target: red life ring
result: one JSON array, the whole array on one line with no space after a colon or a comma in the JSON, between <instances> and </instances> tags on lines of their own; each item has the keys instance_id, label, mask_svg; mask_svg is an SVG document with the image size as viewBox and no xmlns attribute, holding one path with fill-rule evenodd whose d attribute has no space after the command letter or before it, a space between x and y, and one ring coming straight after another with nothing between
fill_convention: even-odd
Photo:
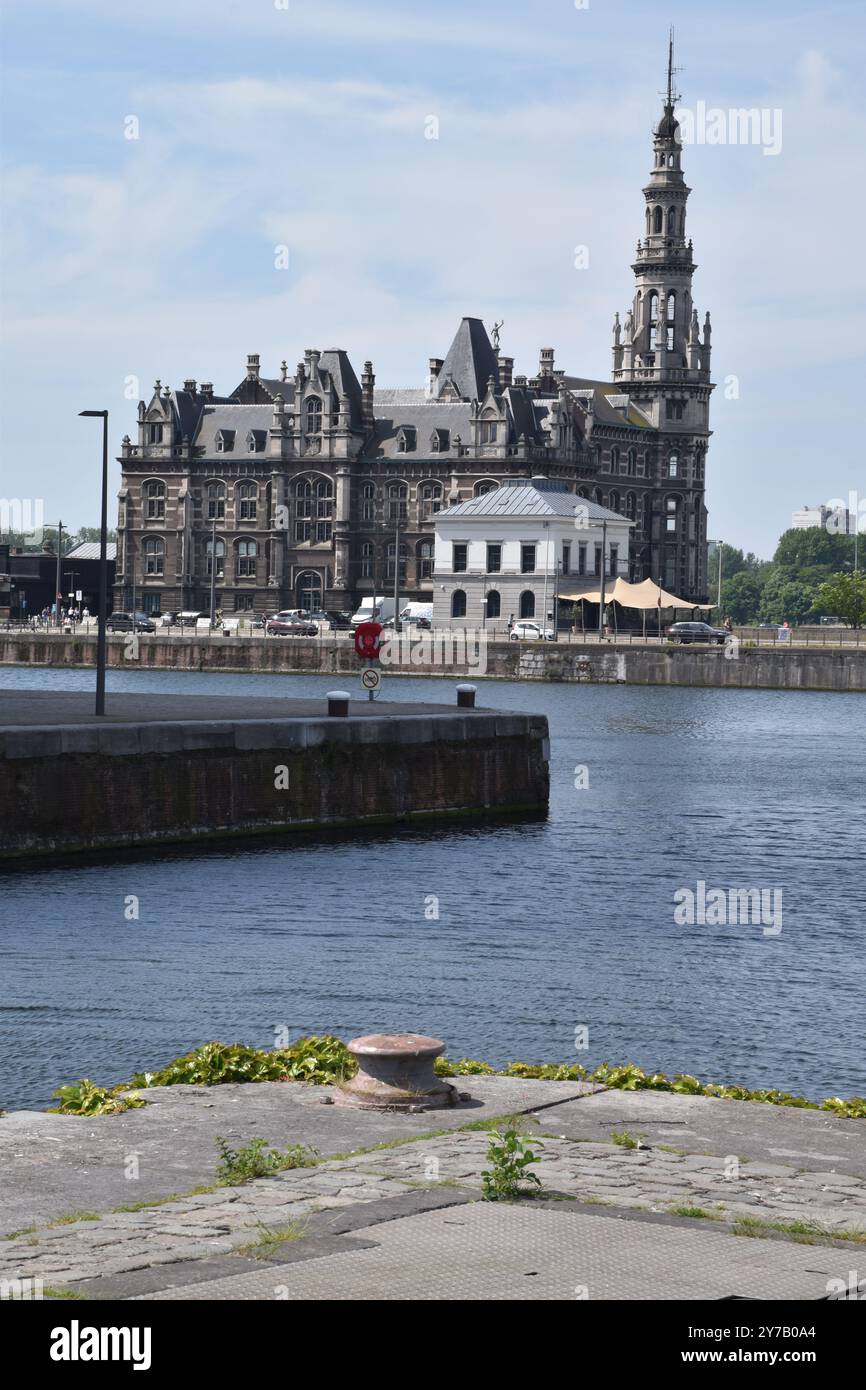
<instances>
[{"instance_id":1,"label":"red life ring","mask_svg":"<svg viewBox=\"0 0 866 1390\"><path fill-rule=\"evenodd\" d=\"M378 660L379 651L382 641L383 626L377 622L362 622L355 628L354 643L356 653L362 660L373 661Z\"/></svg>"}]
</instances>

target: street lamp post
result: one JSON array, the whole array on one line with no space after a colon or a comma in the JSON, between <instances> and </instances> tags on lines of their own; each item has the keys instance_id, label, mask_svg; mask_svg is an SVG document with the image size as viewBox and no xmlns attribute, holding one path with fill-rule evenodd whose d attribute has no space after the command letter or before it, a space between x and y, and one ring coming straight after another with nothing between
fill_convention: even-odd
<instances>
[{"instance_id":1,"label":"street lamp post","mask_svg":"<svg viewBox=\"0 0 866 1390\"><path fill-rule=\"evenodd\" d=\"M108 410L78 412L83 417L101 418L103 422L103 441L100 540L98 611L97 659L95 710L97 716L105 716L106 627L107 611L107 520L108 498Z\"/></svg>"},{"instance_id":2,"label":"street lamp post","mask_svg":"<svg viewBox=\"0 0 866 1390\"><path fill-rule=\"evenodd\" d=\"M602 538L601 561L601 581L599 599L598 636L600 642L603 636L606 584L606 545L607 523L606 518L602 524Z\"/></svg>"},{"instance_id":3,"label":"street lamp post","mask_svg":"<svg viewBox=\"0 0 866 1390\"><path fill-rule=\"evenodd\" d=\"M710 542L716 545L717 549L718 562L717 605L719 620L721 617L722 570L723 554L723 542L720 540Z\"/></svg>"}]
</instances>

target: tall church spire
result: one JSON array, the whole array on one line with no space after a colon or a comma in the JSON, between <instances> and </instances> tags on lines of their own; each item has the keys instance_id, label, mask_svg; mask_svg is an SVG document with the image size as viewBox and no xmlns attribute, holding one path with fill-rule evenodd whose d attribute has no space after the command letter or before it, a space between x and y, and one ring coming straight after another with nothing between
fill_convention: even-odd
<instances>
[{"instance_id":1,"label":"tall church spire","mask_svg":"<svg viewBox=\"0 0 866 1390\"><path fill-rule=\"evenodd\" d=\"M666 86L663 96L663 112L653 135L653 160L649 180L643 190L645 202L644 230L632 268L635 275L636 289L632 311L627 318L622 341L614 345L613 380L622 382L636 375L644 380L669 381L694 372L698 380L709 381L709 348L695 342L692 327L693 307L691 293L694 265L691 240L686 241L686 206L690 191L684 180L681 164L682 147L675 107L680 98L675 86L674 35L671 29L668 44Z\"/></svg>"}]
</instances>

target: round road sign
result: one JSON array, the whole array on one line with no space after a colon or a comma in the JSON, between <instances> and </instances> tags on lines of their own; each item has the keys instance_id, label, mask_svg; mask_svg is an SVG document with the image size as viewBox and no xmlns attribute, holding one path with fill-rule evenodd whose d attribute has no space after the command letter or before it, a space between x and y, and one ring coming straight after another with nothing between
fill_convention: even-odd
<instances>
[{"instance_id":1,"label":"round road sign","mask_svg":"<svg viewBox=\"0 0 866 1390\"><path fill-rule=\"evenodd\" d=\"M381 678L379 671L373 668L367 668L362 673L361 678L362 686L368 690L374 690L378 688Z\"/></svg>"}]
</instances>

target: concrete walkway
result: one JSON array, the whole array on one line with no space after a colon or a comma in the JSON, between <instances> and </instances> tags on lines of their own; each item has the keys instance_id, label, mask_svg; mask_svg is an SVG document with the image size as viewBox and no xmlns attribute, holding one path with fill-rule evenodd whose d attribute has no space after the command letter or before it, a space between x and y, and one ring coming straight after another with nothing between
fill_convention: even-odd
<instances>
[{"instance_id":1,"label":"concrete walkway","mask_svg":"<svg viewBox=\"0 0 866 1390\"><path fill-rule=\"evenodd\" d=\"M659 1093L599 1092L570 1083L527 1082L495 1077L461 1078L474 1100L453 1110L412 1115L378 1114L324 1104L329 1090L282 1083L154 1090L147 1109L91 1120L18 1113L0 1119L0 1163L4 1228L29 1209L37 1228L0 1241L0 1278L37 1278L99 1298L604 1298L825 1297L831 1280L850 1280L866 1234L866 1124L812 1112ZM478 1202L490 1134L465 1125L516 1114L539 1147L543 1198L513 1205ZM341 1156L245 1184L150 1203L213 1181L216 1134L224 1134L233 1146L259 1136L281 1146L301 1142ZM613 1139L644 1134L647 1147L629 1148ZM138 1155L138 1179L126 1179L132 1153Z\"/></svg>"}]
</instances>

